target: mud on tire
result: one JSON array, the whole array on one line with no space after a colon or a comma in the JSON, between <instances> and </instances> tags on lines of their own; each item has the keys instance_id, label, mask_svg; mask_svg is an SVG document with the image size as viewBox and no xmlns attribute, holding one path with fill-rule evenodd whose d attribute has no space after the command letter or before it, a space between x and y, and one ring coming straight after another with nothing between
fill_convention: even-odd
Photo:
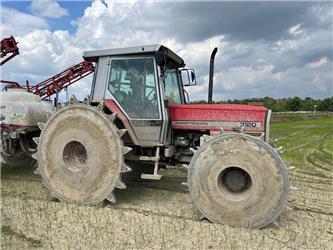
<instances>
[{"instance_id":1,"label":"mud on tire","mask_svg":"<svg viewBox=\"0 0 333 250\"><path fill-rule=\"evenodd\" d=\"M37 156L38 160L38 171L41 175L45 185L48 187L54 197L66 202L82 204L97 204L106 199L116 202L113 193L114 188L125 188L126 186L121 181L121 173L127 169L123 159L124 149L118 130L110 117L93 107L86 105L77 104L66 107L54 114L43 127L39 140Z\"/></svg>"},{"instance_id":2,"label":"mud on tire","mask_svg":"<svg viewBox=\"0 0 333 250\"><path fill-rule=\"evenodd\" d=\"M214 138L201 147L195 154L191 162L188 177L188 182L191 198L195 208L204 216L212 222L250 228L262 228L275 221L285 206L287 201L289 189L288 178L288 172L286 167L276 151L263 141L244 134L227 134Z\"/></svg>"}]
</instances>

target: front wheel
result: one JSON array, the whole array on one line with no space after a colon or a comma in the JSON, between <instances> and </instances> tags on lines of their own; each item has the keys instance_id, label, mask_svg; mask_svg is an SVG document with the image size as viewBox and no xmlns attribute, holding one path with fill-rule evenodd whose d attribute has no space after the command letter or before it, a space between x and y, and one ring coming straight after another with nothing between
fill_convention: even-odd
<instances>
[{"instance_id":1,"label":"front wheel","mask_svg":"<svg viewBox=\"0 0 333 250\"><path fill-rule=\"evenodd\" d=\"M212 222L250 228L261 228L273 223L279 215L286 204L288 197L289 188L287 168L278 154L274 149L264 142L251 136L243 134L224 134L209 141L196 152L191 161L188 177L188 182L191 199L195 207L201 214Z\"/></svg>"}]
</instances>

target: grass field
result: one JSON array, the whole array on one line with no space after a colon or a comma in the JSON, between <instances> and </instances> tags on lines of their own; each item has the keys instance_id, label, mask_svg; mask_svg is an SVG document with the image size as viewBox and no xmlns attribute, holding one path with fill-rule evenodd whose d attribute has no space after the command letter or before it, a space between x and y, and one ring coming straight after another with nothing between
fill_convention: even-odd
<instances>
[{"instance_id":1,"label":"grass field","mask_svg":"<svg viewBox=\"0 0 333 250\"><path fill-rule=\"evenodd\" d=\"M288 165L294 165L297 169L290 174L290 179L293 185L299 187L299 192L290 194L288 206L294 211L284 210L279 219L280 228L270 227L260 230L250 230L209 223L208 221L199 221L193 211L187 190L180 183L186 180L185 170L173 167L162 171L163 177L160 182L146 181L132 181L128 183L128 189L117 191L118 204L114 205L105 204L97 207L79 206L52 201L47 190L41 183L40 177L33 174L33 167L19 169L1 168L1 210L2 234L1 245L3 249L44 248L68 249L73 248L95 248L104 249L108 248L131 249L279 249L332 249L333 235L332 185L333 177L332 155L333 149L333 119L314 120L277 123L272 124L272 137L278 139L285 148L284 159Z\"/></svg>"},{"instance_id":2,"label":"grass field","mask_svg":"<svg viewBox=\"0 0 333 250\"><path fill-rule=\"evenodd\" d=\"M304 112L285 112L273 113L271 121L274 123L277 122L299 121L312 120L317 120L324 119L328 118L333 119L333 112L329 112L323 111L312 113L314 112L306 112L302 111Z\"/></svg>"}]
</instances>

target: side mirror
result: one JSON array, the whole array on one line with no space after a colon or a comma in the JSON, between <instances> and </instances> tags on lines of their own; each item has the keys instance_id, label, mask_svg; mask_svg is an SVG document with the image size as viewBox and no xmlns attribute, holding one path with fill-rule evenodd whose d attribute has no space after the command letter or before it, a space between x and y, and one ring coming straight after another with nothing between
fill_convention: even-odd
<instances>
[{"instance_id":1,"label":"side mirror","mask_svg":"<svg viewBox=\"0 0 333 250\"><path fill-rule=\"evenodd\" d=\"M196 79L194 71L195 70L191 71L191 80L192 82L196 82Z\"/></svg>"},{"instance_id":2,"label":"side mirror","mask_svg":"<svg viewBox=\"0 0 333 250\"><path fill-rule=\"evenodd\" d=\"M182 68L184 69L180 69L180 74L182 79L183 85L184 86L192 86L197 84L196 79L195 73L194 69Z\"/></svg>"}]
</instances>

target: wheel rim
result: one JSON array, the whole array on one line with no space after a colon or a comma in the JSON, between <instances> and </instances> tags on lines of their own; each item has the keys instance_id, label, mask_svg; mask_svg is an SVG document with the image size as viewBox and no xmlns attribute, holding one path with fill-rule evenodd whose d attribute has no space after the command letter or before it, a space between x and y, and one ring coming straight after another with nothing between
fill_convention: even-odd
<instances>
[{"instance_id":1,"label":"wheel rim","mask_svg":"<svg viewBox=\"0 0 333 250\"><path fill-rule=\"evenodd\" d=\"M67 144L63 150L63 158L67 168L70 170L75 172L78 171L84 170L87 166L86 161L87 163L88 156L87 151L83 144L77 141L72 141L68 143Z\"/></svg>"},{"instance_id":2,"label":"wheel rim","mask_svg":"<svg viewBox=\"0 0 333 250\"><path fill-rule=\"evenodd\" d=\"M222 170L218 177L218 184L220 188L221 191L227 191L231 193L235 194L249 190L252 184L252 180L249 174L243 169L238 167L232 166L233 167L224 168L226 169Z\"/></svg>"}]
</instances>

